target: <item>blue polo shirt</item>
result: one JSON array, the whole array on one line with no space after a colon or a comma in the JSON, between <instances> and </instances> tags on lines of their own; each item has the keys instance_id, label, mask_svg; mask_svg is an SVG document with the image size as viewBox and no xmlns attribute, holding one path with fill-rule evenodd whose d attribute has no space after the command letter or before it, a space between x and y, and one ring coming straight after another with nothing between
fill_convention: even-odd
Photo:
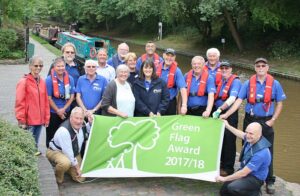
<instances>
[{"instance_id":1,"label":"blue polo shirt","mask_svg":"<svg viewBox=\"0 0 300 196\"><path fill-rule=\"evenodd\" d=\"M79 78L78 83L76 87L76 93L80 93L81 94L81 98L85 107L89 110L94 109L97 104L101 101L102 97L103 94L107 84L107 80L103 76L97 75L95 79L91 82L87 77L87 75L84 75Z\"/></svg>"},{"instance_id":2,"label":"blue polo shirt","mask_svg":"<svg viewBox=\"0 0 300 196\"><path fill-rule=\"evenodd\" d=\"M178 94L178 90L182 88L186 88L186 84L184 78L184 77L179 67L177 67L175 74L174 81L175 83L173 88L169 88L170 98L170 100L174 99L177 95ZM167 84L168 82L168 78L170 70L170 67L167 67L166 69L163 67L162 68L162 73L160 78L162 78ZM161 65L163 66L165 65Z\"/></svg>"},{"instance_id":3,"label":"blue polo shirt","mask_svg":"<svg viewBox=\"0 0 300 196\"><path fill-rule=\"evenodd\" d=\"M220 62L218 62L215 69L213 71L209 65L209 63L208 61L205 65L208 69L209 75L213 77L214 82L216 78L216 75L217 71L220 66Z\"/></svg>"},{"instance_id":4,"label":"blue polo shirt","mask_svg":"<svg viewBox=\"0 0 300 196\"><path fill-rule=\"evenodd\" d=\"M139 71L143 62L142 63L142 59L140 56L137 60L136 65L136 70ZM159 64L160 64L164 61L162 57L159 57Z\"/></svg>"},{"instance_id":5,"label":"blue polo shirt","mask_svg":"<svg viewBox=\"0 0 300 196\"><path fill-rule=\"evenodd\" d=\"M251 110L255 116L261 117L272 116L274 113L275 108L275 104L274 101L276 102L280 102L286 99L286 96L284 92L280 83L276 80L274 80L272 88L272 100L274 100L271 104L271 105L268 111L264 111L265 104L262 102L253 104L253 105L247 102L246 106L245 107L245 112L249 114L251 114ZM240 91L238 95L238 98L243 99L248 99L249 95L249 80L247 80L242 86ZM266 80L261 84L257 79L256 84L256 99L259 99L264 97L264 92L266 84Z\"/></svg>"},{"instance_id":6,"label":"blue polo shirt","mask_svg":"<svg viewBox=\"0 0 300 196\"><path fill-rule=\"evenodd\" d=\"M239 92L242 85L241 81L239 79L235 78L232 83L229 89L228 94L228 99L231 96L237 97ZM221 98L223 94L223 89L224 89L226 85L228 80L223 80L223 81L219 95L219 99L218 97L216 101L215 100L215 105L217 108L223 105L223 104L226 100L223 101Z\"/></svg>"},{"instance_id":7,"label":"blue polo shirt","mask_svg":"<svg viewBox=\"0 0 300 196\"><path fill-rule=\"evenodd\" d=\"M190 107L203 106L207 106L208 97L208 93L215 93L216 91L216 90L213 77L211 76L209 76L207 80L207 83L204 96L190 96L189 94L188 99L187 106ZM190 90L191 91L186 93L190 94L191 93L196 94L198 93L199 85L200 85L201 77L197 78L199 79L197 80L193 73ZM185 75L185 80L186 82L187 73Z\"/></svg>"},{"instance_id":8,"label":"blue polo shirt","mask_svg":"<svg viewBox=\"0 0 300 196\"><path fill-rule=\"evenodd\" d=\"M71 75L73 78L75 87L76 87L78 79L80 76L80 74L78 68L79 65L77 64L74 65L76 66L71 66L67 64L66 63L66 68L65 68L69 75Z\"/></svg>"},{"instance_id":9,"label":"blue polo shirt","mask_svg":"<svg viewBox=\"0 0 300 196\"><path fill-rule=\"evenodd\" d=\"M53 89L53 85L51 75L48 75L46 79L46 83L48 96L51 96L52 98L52 99L58 108L63 108L67 102L68 100L62 98L58 98L54 97ZM58 79L58 86L60 95L65 95L65 89L63 81L62 81ZM74 94L75 89L73 77L69 75L70 89L70 93L71 95ZM55 113L57 113L51 108L50 107L50 112ZM70 107L66 109L66 111L67 113L70 109Z\"/></svg>"},{"instance_id":10,"label":"blue polo shirt","mask_svg":"<svg viewBox=\"0 0 300 196\"><path fill-rule=\"evenodd\" d=\"M271 162L271 154L268 148L265 148L255 153L254 154L246 165L251 171L251 173L250 174L254 176L263 181L265 181L267 177L269 170L269 166ZM250 145L247 141L245 144L245 150L251 150ZM243 167L243 164L241 164L241 167Z\"/></svg>"}]
</instances>

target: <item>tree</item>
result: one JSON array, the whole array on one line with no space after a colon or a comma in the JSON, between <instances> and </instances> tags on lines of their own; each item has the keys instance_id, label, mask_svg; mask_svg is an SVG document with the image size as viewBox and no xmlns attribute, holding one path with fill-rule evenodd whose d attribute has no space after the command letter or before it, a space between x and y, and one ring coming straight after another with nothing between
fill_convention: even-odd
<instances>
[{"instance_id":1,"label":"tree","mask_svg":"<svg viewBox=\"0 0 300 196\"><path fill-rule=\"evenodd\" d=\"M156 144L156 142L159 137L160 128L157 125L156 121L149 119L145 119L135 123L130 121L125 121L121 123L118 127L112 127L109 132L109 136L107 140L109 144L112 148L118 148L122 147L124 150L120 158L123 159L124 154L128 153L133 151L132 158L132 170L138 170L137 161L137 150L140 149L145 150L149 150L153 148ZM122 162L124 160L118 160ZM125 164L120 164L123 165Z\"/></svg>"}]
</instances>

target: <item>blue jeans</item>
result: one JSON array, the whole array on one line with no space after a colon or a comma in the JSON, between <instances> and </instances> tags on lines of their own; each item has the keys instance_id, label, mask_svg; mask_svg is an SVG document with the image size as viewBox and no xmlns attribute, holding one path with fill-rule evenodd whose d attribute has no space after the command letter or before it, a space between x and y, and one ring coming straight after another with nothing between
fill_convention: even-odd
<instances>
[{"instance_id":1,"label":"blue jeans","mask_svg":"<svg viewBox=\"0 0 300 196\"><path fill-rule=\"evenodd\" d=\"M28 131L30 131L32 133L35 140L35 144L36 148L38 148L38 144L41 131L42 127L42 125L31 125L33 126L29 126L27 127Z\"/></svg>"}]
</instances>

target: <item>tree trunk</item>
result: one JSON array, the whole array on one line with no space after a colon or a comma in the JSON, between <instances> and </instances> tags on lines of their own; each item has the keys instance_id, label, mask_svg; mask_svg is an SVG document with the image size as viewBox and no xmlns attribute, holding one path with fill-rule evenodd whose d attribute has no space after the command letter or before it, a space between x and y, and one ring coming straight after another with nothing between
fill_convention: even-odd
<instances>
[{"instance_id":1,"label":"tree trunk","mask_svg":"<svg viewBox=\"0 0 300 196\"><path fill-rule=\"evenodd\" d=\"M240 52L244 51L243 50L242 42L241 42L239 34L237 31L237 30L233 22L232 18L230 14L226 8L224 8L224 15L229 27L229 29Z\"/></svg>"}]
</instances>

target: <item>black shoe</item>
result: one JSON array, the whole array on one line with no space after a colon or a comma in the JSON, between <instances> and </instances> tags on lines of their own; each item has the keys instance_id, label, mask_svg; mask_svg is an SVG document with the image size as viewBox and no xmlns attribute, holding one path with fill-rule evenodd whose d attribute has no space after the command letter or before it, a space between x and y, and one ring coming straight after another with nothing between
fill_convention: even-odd
<instances>
[{"instance_id":1,"label":"black shoe","mask_svg":"<svg viewBox=\"0 0 300 196\"><path fill-rule=\"evenodd\" d=\"M275 185L272 183L270 183L266 185L266 192L269 194L274 194L275 192Z\"/></svg>"}]
</instances>

